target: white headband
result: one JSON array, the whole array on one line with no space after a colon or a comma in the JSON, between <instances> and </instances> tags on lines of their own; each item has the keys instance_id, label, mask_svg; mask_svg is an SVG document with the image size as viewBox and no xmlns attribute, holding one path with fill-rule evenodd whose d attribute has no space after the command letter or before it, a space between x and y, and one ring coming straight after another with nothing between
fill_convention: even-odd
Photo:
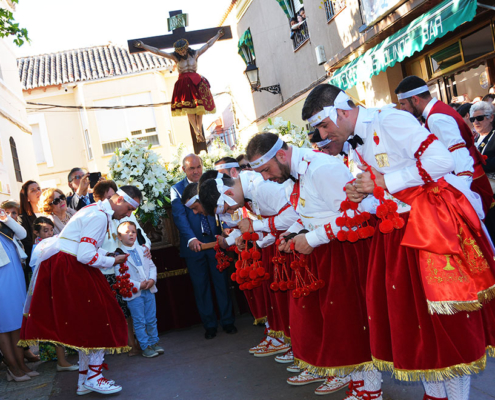
<instances>
[{"instance_id":1,"label":"white headband","mask_svg":"<svg viewBox=\"0 0 495 400\"><path fill-rule=\"evenodd\" d=\"M334 102L334 106L324 107L323 110L309 118L308 121L311 126L315 127L321 123L324 119L328 117L332 120L334 124L338 126L337 121L337 109L346 110L352 110L348 103L350 100L349 96L343 92L339 92Z\"/></svg>"},{"instance_id":2,"label":"white headband","mask_svg":"<svg viewBox=\"0 0 495 400\"><path fill-rule=\"evenodd\" d=\"M123 190L119 189L118 189L116 193L120 196L122 196L126 202L133 206L133 207L137 209L139 207L139 203L137 202L133 199L126 193Z\"/></svg>"},{"instance_id":3,"label":"white headband","mask_svg":"<svg viewBox=\"0 0 495 400\"><path fill-rule=\"evenodd\" d=\"M320 148L325 146L331 142L331 140L327 139L323 140L319 142L316 142L317 147Z\"/></svg>"},{"instance_id":4,"label":"white headband","mask_svg":"<svg viewBox=\"0 0 495 400\"><path fill-rule=\"evenodd\" d=\"M198 199L199 201L199 197L200 196L196 195L194 196L188 200L189 201L185 204L186 206L186 207L190 208Z\"/></svg>"},{"instance_id":5,"label":"white headband","mask_svg":"<svg viewBox=\"0 0 495 400\"><path fill-rule=\"evenodd\" d=\"M425 92L429 92L429 89L427 85L426 85L419 87L406 92L397 94L397 96L399 100L406 99L411 97Z\"/></svg>"},{"instance_id":6,"label":"white headband","mask_svg":"<svg viewBox=\"0 0 495 400\"><path fill-rule=\"evenodd\" d=\"M277 142L274 145L267 153L256 160L252 161L250 159L250 165L252 169L258 168L259 167L263 165L272 159L275 155L282 147L284 143L284 141L279 138L278 138Z\"/></svg>"},{"instance_id":7,"label":"white headband","mask_svg":"<svg viewBox=\"0 0 495 400\"><path fill-rule=\"evenodd\" d=\"M222 169L239 168L239 164L236 162L231 162L229 163L219 164L214 166L214 169L217 171Z\"/></svg>"},{"instance_id":8,"label":"white headband","mask_svg":"<svg viewBox=\"0 0 495 400\"><path fill-rule=\"evenodd\" d=\"M225 194L226 191L230 189L228 186L224 186L223 181L221 178L216 178L218 179L215 179L217 189L220 195L217 201L216 215L217 214L224 214L224 206L225 202L230 206L235 206L237 203L230 197L226 195Z\"/></svg>"}]
</instances>

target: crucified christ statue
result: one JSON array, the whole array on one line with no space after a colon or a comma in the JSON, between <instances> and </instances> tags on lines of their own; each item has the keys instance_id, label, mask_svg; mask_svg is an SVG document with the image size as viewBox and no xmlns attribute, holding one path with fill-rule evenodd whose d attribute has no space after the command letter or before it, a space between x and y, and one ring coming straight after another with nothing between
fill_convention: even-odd
<instances>
[{"instance_id":1,"label":"crucified christ statue","mask_svg":"<svg viewBox=\"0 0 495 400\"><path fill-rule=\"evenodd\" d=\"M218 39L224 35L223 29L220 29L217 34L198 50L190 49L187 39L179 39L174 44L174 53L168 53L157 48L145 44L139 40L133 43L135 47L144 49L148 51L171 60L177 64L178 68L179 76L174 88L171 105L172 116L176 116L187 115L190 123L195 133L198 142L204 142L205 139L202 132L202 118L204 114L215 113L215 105L213 97L210 90L210 85L206 78L197 73L197 61L199 57L215 43Z\"/></svg>"}]
</instances>

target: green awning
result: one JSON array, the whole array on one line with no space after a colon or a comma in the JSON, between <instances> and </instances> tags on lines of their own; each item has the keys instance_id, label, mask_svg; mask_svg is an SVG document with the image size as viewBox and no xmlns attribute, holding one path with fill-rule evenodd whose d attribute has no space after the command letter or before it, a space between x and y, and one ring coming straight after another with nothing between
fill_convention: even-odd
<instances>
[{"instance_id":1,"label":"green awning","mask_svg":"<svg viewBox=\"0 0 495 400\"><path fill-rule=\"evenodd\" d=\"M238 43L238 52L246 64L246 65L253 61L255 57L253 42L251 33L249 27L242 35Z\"/></svg>"},{"instance_id":2,"label":"green awning","mask_svg":"<svg viewBox=\"0 0 495 400\"><path fill-rule=\"evenodd\" d=\"M290 19L295 16L294 15L291 3L290 4L290 0L276 0L277 2L283 10L288 19Z\"/></svg>"},{"instance_id":3,"label":"green awning","mask_svg":"<svg viewBox=\"0 0 495 400\"><path fill-rule=\"evenodd\" d=\"M463 23L472 20L476 14L477 0L446 0L418 18L391 36L356 59L337 70L333 75L330 83L346 90L354 86L359 82L363 82L378 74L388 68L420 51L427 45L444 36L455 29Z\"/></svg>"}]
</instances>

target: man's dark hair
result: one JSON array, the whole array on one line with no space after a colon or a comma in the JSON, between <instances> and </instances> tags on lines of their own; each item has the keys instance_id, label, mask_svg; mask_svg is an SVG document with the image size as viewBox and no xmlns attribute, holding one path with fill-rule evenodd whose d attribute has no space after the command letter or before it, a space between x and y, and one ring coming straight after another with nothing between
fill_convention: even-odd
<instances>
[{"instance_id":1,"label":"man's dark hair","mask_svg":"<svg viewBox=\"0 0 495 400\"><path fill-rule=\"evenodd\" d=\"M322 141L323 140L320 134L318 129L316 129L316 130L312 132L312 136L310 140L311 143L317 143Z\"/></svg>"},{"instance_id":2,"label":"man's dark hair","mask_svg":"<svg viewBox=\"0 0 495 400\"><path fill-rule=\"evenodd\" d=\"M403 79L399 84L395 90L395 94L404 93L409 91L426 85L425 81L419 77L414 75L412 75ZM427 99L432 96L429 91L427 91L416 95L423 99Z\"/></svg>"},{"instance_id":3,"label":"man's dark hair","mask_svg":"<svg viewBox=\"0 0 495 400\"><path fill-rule=\"evenodd\" d=\"M240 154L240 155L236 157L236 160L239 164L242 160L246 159L246 161L248 161L247 156L244 154Z\"/></svg>"},{"instance_id":4,"label":"man's dark hair","mask_svg":"<svg viewBox=\"0 0 495 400\"><path fill-rule=\"evenodd\" d=\"M246 149L246 155L249 161L250 161L256 158L256 156L261 156L265 154L272 148L279 138L276 134L266 132L255 135L249 142ZM289 150L287 145L284 141L282 148L284 150Z\"/></svg>"},{"instance_id":5,"label":"man's dark hair","mask_svg":"<svg viewBox=\"0 0 495 400\"><path fill-rule=\"evenodd\" d=\"M484 96L482 100L483 101L491 103L495 100L495 95L493 94L488 94Z\"/></svg>"},{"instance_id":6,"label":"man's dark hair","mask_svg":"<svg viewBox=\"0 0 495 400\"><path fill-rule=\"evenodd\" d=\"M109 190L109 189L113 189L116 193L118 189L118 188L116 184L113 180L102 180L104 181L100 181L94 186L93 191L93 196L95 200L96 201L103 200L103 199L105 195Z\"/></svg>"},{"instance_id":7,"label":"man's dark hair","mask_svg":"<svg viewBox=\"0 0 495 400\"><path fill-rule=\"evenodd\" d=\"M198 194L198 188L199 184L197 183L190 183L184 190L181 199L182 204L184 205L193 197Z\"/></svg>"},{"instance_id":8,"label":"man's dark hair","mask_svg":"<svg viewBox=\"0 0 495 400\"><path fill-rule=\"evenodd\" d=\"M334 85L326 84L320 84L313 89L305 100L304 105L302 111L302 119L306 120L315 114L323 110L324 107L333 106L335 100L338 95L342 90ZM355 106L353 102L349 101L348 103L350 107L354 108Z\"/></svg>"},{"instance_id":9,"label":"man's dark hair","mask_svg":"<svg viewBox=\"0 0 495 400\"><path fill-rule=\"evenodd\" d=\"M137 187L130 185L126 185L128 186L122 186L120 189L123 191L133 199L138 198L140 203L141 202L143 197L141 192Z\"/></svg>"},{"instance_id":10,"label":"man's dark hair","mask_svg":"<svg viewBox=\"0 0 495 400\"><path fill-rule=\"evenodd\" d=\"M220 196L220 194L217 189L216 183L214 179L210 179L205 181L200 185L199 192L199 199L203 207L205 212L209 215L215 215L215 209L217 206L217 202ZM224 185L229 187L233 187L235 183L234 179L225 175L222 179Z\"/></svg>"},{"instance_id":11,"label":"man's dark hair","mask_svg":"<svg viewBox=\"0 0 495 400\"><path fill-rule=\"evenodd\" d=\"M75 173L75 172L82 171L83 171L83 169L78 167L74 167L76 168L72 168L68 175L68 181L70 184L71 180L71 175Z\"/></svg>"},{"instance_id":12,"label":"man's dark hair","mask_svg":"<svg viewBox=\"0 0 495 400\"><path fill-rule=\"evenodd\" d=\"M46 224L51 225L54 229L54 222L50 219L46 217L42 216L40 216L35 219L33 223L33 232L39 232L44 224Z\"/></svg>"},{"instance_id":13,"label":"man's dark hair","mask_svg":"<svg viewBox=\"0 0 495 400\"><path fill-rule=\"evenodd\" d=\"M468 115L472 106L472 103L464 103L458 107L456 111L460 114L463 119L466 115L467 113Z\"/></svg>"},{"instance_id":14,"label":"man's dark hair","mask_svg":"<svg viewBox=\"0 0 495 400\"><path fill-rule=\"evenodd\" d=\"M457 103L449 103L449 106L452 108L457 111L461 104Z\"/></svg>"},{"instance_id":15,"label":"man's dark hair","mask_svg":"<svg viewBox=\"0 0 495 400\"><path fill-rule=\"evenodd\" d=\"M219 164L220 163L236 163L238 162L235 158L227 156L225 157L223 157L215 162L215 166ZM242 170L238 167L235 167L238 172L239 172Z\"/></svg>"},{"instance_id":16,"label":"man's dark hair","mask_svg":"<svg viewBox=\"0 0 495 400\"><path fill-rule=\"evenodd\" d=\"M216 179L219 173L218 171L214 170L209 170L205 172L204 172L200 178L199 182L198 183L198 192L201 185L201 184L207 180L212 179Z\"/></svg>"}]
</instances>

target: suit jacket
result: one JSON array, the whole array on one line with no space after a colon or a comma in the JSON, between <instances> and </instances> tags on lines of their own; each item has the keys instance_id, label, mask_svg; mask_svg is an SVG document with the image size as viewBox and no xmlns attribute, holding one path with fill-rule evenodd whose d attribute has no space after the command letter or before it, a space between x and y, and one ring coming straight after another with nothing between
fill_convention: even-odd
<instances>
[{"instance_id":1,"label":"suit jacket","mask_svg":"<svg viewBox=\"0 0 495 400\"><path fill-rule=\"evenodd\" d=\"M478 151L479 150L483 156L486 156L486 164L482 167L486 173L495 173L495 129L485 137L478 147Z\"/></svg>"},{"instance_id":2,"label":"suit jacket","mask_svg":"<svg viewBox=\"0 0 495 400\"><path fill-rule=\"evenodd\" d=\"M215 218L211 216L207 217L212 235L203 235L201 224L201 216L198 214L194 214L193 211L181 203L181 197L185 188L189 183L186 177L183 180L179 182L171 188L172 211L174 222L178 229L180 234L180 256L186 258L188 257L197 258L201 257L201 252L196 253L189 249L188 242L191 238L195 238L204 243L207 243L216 241L215 235L221 234L221 229L216 224Z\"/></svg>"},{"instance_id":3,"label":"suit jacket","mask_svg":"<svg viewBox=\"0 0 495 400\"><path fill-rule=\"evenodd\" d=\"M135 245L134 248L137 252L141 260L142 265L140 266L136 265L131 255L129 256L126 262L129 270L126 272L130 274L130 280L138 290L137 293L132 293L132 297L128 298L124 298L124 300L128 301L132 300L141 295L140 283L151 278L156 282L150 290L151 293L157 293L156 283L157 279L157 269L152 260L145 257L142 247L139 245ZM120 275L119 269L120 265L115 266L115 276ZM125 246L121 246L126 253L129 253L129 249ZM149 270L149 274L145 273Z\"/></svg>"},{"instance_id":4,"label":"suit jacket","mask_svg":"<svg viewBox=\"0 0 495 400\"><path fill-rule=\"evenodd\" d=\"M81 199L77 196L73 195L67 197L67 206L68 208L72 208L73 210L78 211L84 207L90 204L95 203L95 201L92 193L89 193L89 198L90 202L88 204L85 200Z\"/></svg>"}]
</instances>

